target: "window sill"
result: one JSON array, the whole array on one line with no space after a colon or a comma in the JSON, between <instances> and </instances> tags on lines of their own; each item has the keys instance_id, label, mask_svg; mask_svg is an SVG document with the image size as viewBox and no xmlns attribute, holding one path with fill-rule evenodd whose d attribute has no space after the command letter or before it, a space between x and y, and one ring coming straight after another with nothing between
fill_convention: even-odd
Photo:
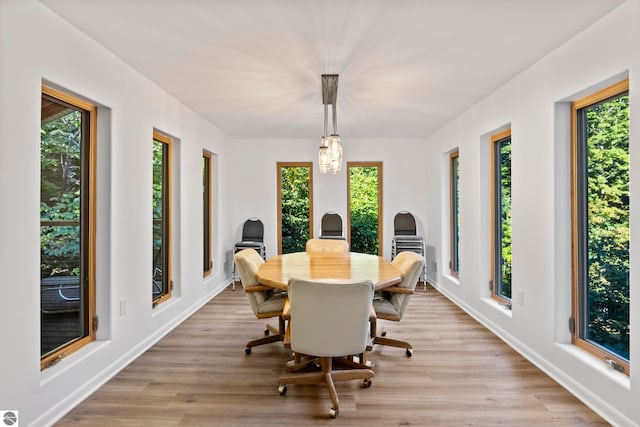
<instances>
[{"instance_id":1,"label":"window sill","mask_svg":"<svg viewBox=\"0 0 640 427\"><path fill-rule=\"evenodd\" d=\"M459 286L460 284L459 277L454 276L450 274L443 274L443 278L444 278L449 282L452 284L457 285Z\"/></svg>"},{"instance_id":2,"label":"window sill","mask_svg":"<svg viewBox=\"0 0 640 427\"><path fill-rule=\"evenodd\" d=\"M111 340L95 340L77 351L62 359L56 365L46 368L40 372L40 386L42 387L46 385L50 382L63 375L70 370L75 368L78 364L100 351L105 347L110 344Z\"/></svg>"},{"instance_id":3,"label":"window sill","mask_svg":"<svg viewBox=\"0 0 640 427\"><path fill-rule=\"evenodd\" d=\"M626 391L630 391L630 377L623 373L617 371L601 360L584 351L572 344L564 343L556 343L557 347L566 353L571 357L577 360L601 375L605 378L618 385Z\"/></svg>"},{"instance_id":4,"label":"window sill","mask_svg":"<svg viewBox=\"0 0 640 427\"><path fill-rule=\"evenodd\" d=\"M483 298L482 301L483 301L491 307L495 309L509 318L512 318L512 311L511 309L506 307L505 305L500 303L492 298Z\"/></svg>"}]
</instances>

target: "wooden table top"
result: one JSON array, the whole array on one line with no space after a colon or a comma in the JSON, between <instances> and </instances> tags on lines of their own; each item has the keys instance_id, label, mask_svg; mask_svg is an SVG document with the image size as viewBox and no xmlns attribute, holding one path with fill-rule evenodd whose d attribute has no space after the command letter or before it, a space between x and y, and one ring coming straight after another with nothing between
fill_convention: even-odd
<instances>
[{"instance_id":1,"label":"wooden table top","mask_svg":"<svg viewBox=\"0 0 640 427\"><path fill-rule=\"evenodd\" d=\"M362 280L371 280L374 284L375 289L379 290L401 282L402 278L401 272L387 260L378 256L352 252L348 253L315 253L300 252L275 256L271 258L259 268L256 278L259 283L276 289L287 290L288 280L292 277L305 280L331 279Z\"/></svg>"}]
</instances>

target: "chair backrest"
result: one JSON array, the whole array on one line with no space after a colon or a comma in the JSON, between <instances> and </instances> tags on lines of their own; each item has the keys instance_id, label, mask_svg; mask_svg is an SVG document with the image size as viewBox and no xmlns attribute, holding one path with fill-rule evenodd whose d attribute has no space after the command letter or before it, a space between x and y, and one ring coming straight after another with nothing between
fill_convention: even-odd
<instances>
[{"instance_id":1,"label":"chair backrest","mask_svg":"<svg viewBox=\"0 0 640 427\"><path fill-rule=\"evenodd\" d=\"M309 239L306 244L306 253L345 253L349 252L349 246L346 240L322 239Z\"/></svg>"},{"instance_id":2,"label":"chair backrest","mask_svg":"<svg viewBox=\"0 0 640 427\"><path fill-rule=\"evenodd\" d=\"M400 270L403 276L403 281L396 286L409 289L413 291L415 288L424 264L424 258L420 255L414 252L406 251L398 254L391 263ZM391 302L401 319L410 299L411 294L395 293L391 293Z\"/></svg>"},{"instance_id":3,"label":"chair backrest","mask_svg":"<svg viewBox=\"0 0 640 427\"><path fill-rule=\"evenodd\" d=\"M369 281L356 282L342 281L308 281L291 278L288 285L288 292L291 310L291 347L294 352L321 357L354 355L362 353L366 348L369 338L369 318L373 295L373 283Z\"/></svg>"},{"instance_id":4,"label":"chair backrest","mask_svg":"<svg viewBox=\"0 0 640 427\"><path fill-rule=\"evenodd\" d=\"M256 277L256 274L260 266L266 262L262 258L254 249L248 248L240 251L235 254L234 259L240 278L243 288L258 284ZM264 302L269 296L267 291L258 291L254 292L245 292L248 298L253 312L257 315L258 311L258 306Z\"/></svg>"},{"instance_id":5,"label":"chair backrest","mask_svg":"<svg viewBox=\"0 0 640 427\"><path fill-rule=\"evenodd\" d=\"M242 237L242 241L246 241L263 242L264 232L264 226L261 220L256 218L250 218L245 221L243 226Z\"/></svg>"},{"instance_id":6,"label":"chair backrest","mask_svg":"<svg viewBox=\"0 0 640 427\"><path fill-rule=\"evenodd\" d=\"M406 211L400 211L395 215L394 220L394 235L417 235L416 222L414 216L410 212Z\"/></svg>"},{"instance_id":7,"label":"chair backrest","mask_svg":"<svg viewBox=\"0 0 640 427\"><path fill-rule=\"evenodd\" d=\"M340 215L334 212L327 212L322 216L321 224L320 237L344 237L343 230L343 224L342 219Z\"/></svg>"}]
</instances>

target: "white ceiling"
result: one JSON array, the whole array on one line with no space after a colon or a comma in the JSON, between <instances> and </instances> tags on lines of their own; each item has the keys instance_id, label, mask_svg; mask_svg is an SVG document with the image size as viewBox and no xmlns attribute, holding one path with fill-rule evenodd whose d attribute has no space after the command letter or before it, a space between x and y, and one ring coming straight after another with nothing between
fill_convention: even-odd
<instances>
[{"instance_id":1,"label":"white ceiling","mask_svg":"<svg viewBox=\"0 0 640 427\"><path fill-rule=\"evenodd\" d=\"M338 129L343 139L369 137L416 137L425 136L494 90L619 4L622 0L237 0L39 0L210 121L232 138L308 138L321 136L323 111L320 74L339 73L338 98Z\"/></svg>"}]
</instances>

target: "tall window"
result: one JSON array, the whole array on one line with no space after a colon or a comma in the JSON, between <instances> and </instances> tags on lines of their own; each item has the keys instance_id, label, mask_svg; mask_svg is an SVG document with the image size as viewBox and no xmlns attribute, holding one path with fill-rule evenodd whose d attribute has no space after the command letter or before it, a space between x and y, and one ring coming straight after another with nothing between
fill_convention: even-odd
<instances>
[{"instance_id":1,"label":"tall window","mask_svg":"<svg viewBox=\"0 0 640 427\"><path fill-rule=\"evenodd\" d=\"M450 198L450 272L452 276L458 277L459 269L459 182L459 151L456 150L450 153L449 159Z\"/></svg>"},{"instance_id":2,"label":"tall window","mask_svg":"<svg viewBox=\"0 0 640 427\"><path fill-rule=\"evenodd\" d=\"M512 231L511 208L511 130L509 129L491 136L491 156L492 160L491 175L492 201L491 199L492 213L492 265L491 296L501 302L510 302L512 294L511 271L512 246L511 241Z\"/></svg>"},{"instance_id":3,"label":"tall window","mask_svg":"<svg viewBox=\"0 0 640 427\"><path fill-rule=\"evenodd\" d=\"M628 374L630 353L629 342L629 175L629 110L628 79L580 99L572 104L572 172L573 288L573 343L591 353L607 361L614 367Z\"/></svg>"},{"instance_id":4,"label":"tall window","mask_svg":"<svg viewBox=\"0 0 640 427\"><path fill-rule=\"evenodd\" d=\"M348 176L348 218L350 247L352 251L371 254L382 254L382 162L347 162Z\"/></svg>"},{"instance_id":5,"label":"tall window","mask_svg":"<svg viewBox=\"0 0 640 427\"><path fill-rule=\"evenodd\" d=\"M153 254L152 277L152 300L154 306L170 298L172 289L171 272L171 232L171 139L155 130L153 136L153 195L152 199L153 221L153 237L152 246Z\"/></svg>"},{"instance_id":6,"label":"tall window","mask_svg":"<svg viewBox=\"0 0 640 427\"><path fill-rule=\"evenodd\" d=\"M278 205L278 254L305 251L306 241L313 236L313 178L312 171L314 165L310 162L295 163L283 162L277 162Z\"/></svg>"},{"instance_id":7,"label":"tall window","mask_svg":"<svg viewBox=\"0 0 640 427\"><path fill-rule=\"evenodd\" d=\"M203 195L203 272L204 276L211 274L213 265L212 256L212 190L211 186L212 182L212 154L205 151L203 152L202 165L202 173L203 183L202 187Z\"/></svg>"},{"instance_id":8,"label":"tall window","mask_svg":"<svg viewBox=\"0 0 640 427\"><path fill-rule=\"evenodd\" d=\"M94 340L97 323L94 318L95 308L95 181L96 167L95 150L96 110L95 106L56 90L43 86L41 106L41 189L40 216L41 268L40 291L41 319L41 370Z\"/></svg>"}]
</instances>

